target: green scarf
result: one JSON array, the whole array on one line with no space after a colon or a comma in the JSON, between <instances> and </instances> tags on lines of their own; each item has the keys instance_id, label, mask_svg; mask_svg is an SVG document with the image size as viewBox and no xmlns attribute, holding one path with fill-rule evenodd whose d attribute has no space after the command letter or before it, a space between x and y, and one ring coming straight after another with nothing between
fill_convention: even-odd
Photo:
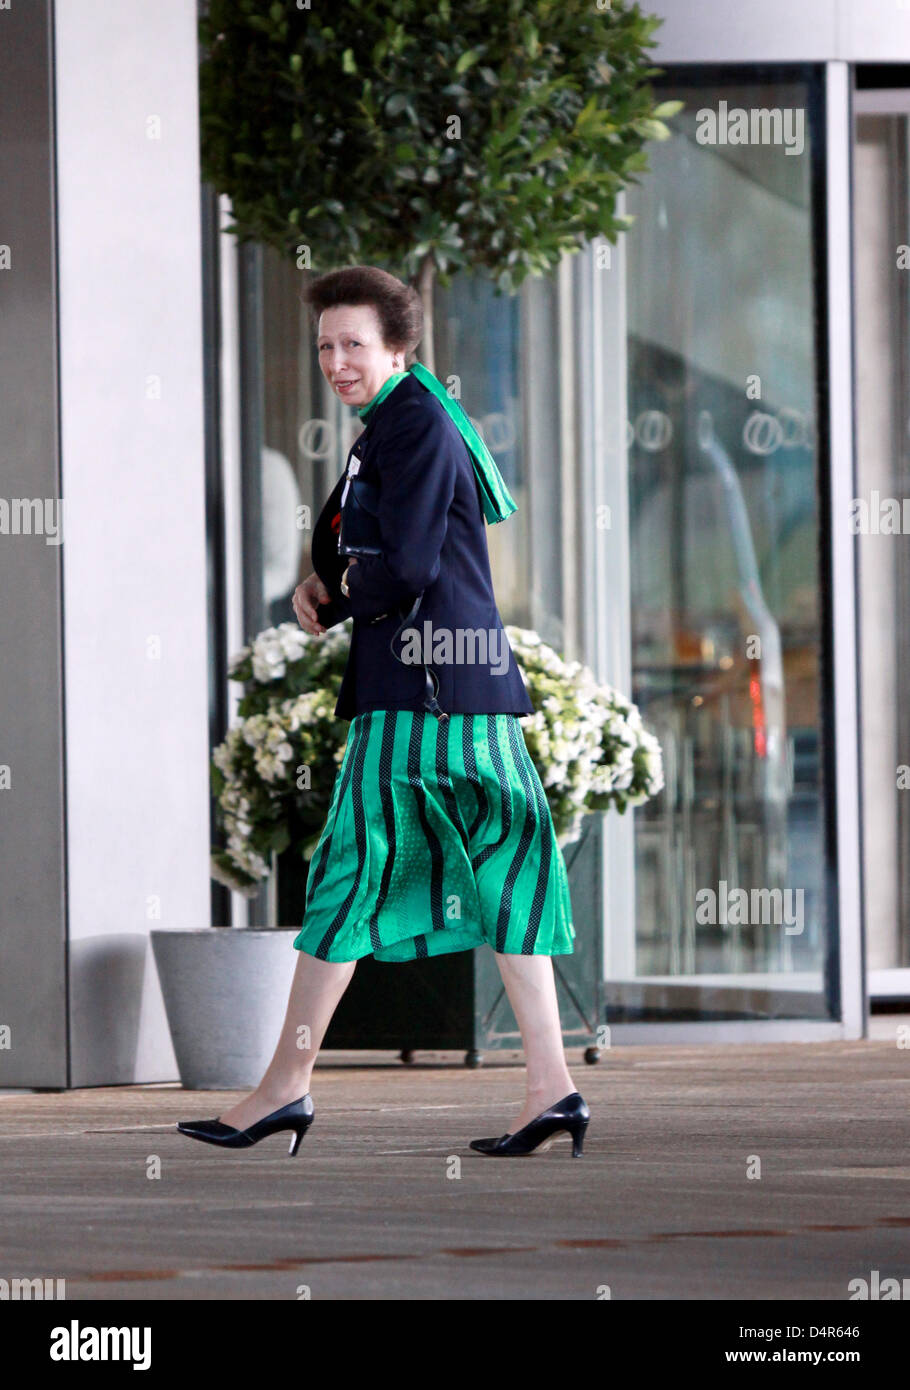
<instances>
[{"instance_id":1,"label":"green scarf","mask_svg":"<svg viewBox=\"0 0 910 1390\"><path fill-rule=\"evenodd\" d=\"M506 519L517 507L487 446L461 406L450 394L434 374L420 362L415 361L407 372L393 372L372 399L364 406L358 408L359 417L366 422L374 410L407 375L411 374L439 400L458 429L468 448L477 480L480 486L482 506L486 521L491 524Z\"/></svg>"},{"instance_id":2,"label":"green scarf","mask_svg":"<svg viewBox=\"0 0 910 1390\"><path fill-rule=\"evenodd\" d=\"M393 372L382 385L379 390L367 404L358 408L358 414L365 423L375 408L408 374L407 372Z\"/></svg>"}]
</instances>

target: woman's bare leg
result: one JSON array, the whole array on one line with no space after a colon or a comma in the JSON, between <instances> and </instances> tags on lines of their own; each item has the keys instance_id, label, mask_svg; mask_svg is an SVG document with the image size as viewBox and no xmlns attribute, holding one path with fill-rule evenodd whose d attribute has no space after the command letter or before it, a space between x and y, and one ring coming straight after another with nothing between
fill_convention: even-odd
<instances>
[{"instance_id":1,"label":"woman's bare leg","mask_svg":"<svg viewBox=\"0 0 910 1390\"><path fill-rule=\"evenodd\" d=\"M526 1099L522 1111L509 1125L508 1133L514 1133L550 1106L577 1089L569 1073L564 1053L552 961L549 956L496 953L496 957L502 979L520 1031L526 1059Z\"/></svg>"},{"instance_id":2,"label":"woman's bare leg","mask_svg":"<svg viewBox=\"0 0 910 1390\"><path fill-rule=\"evenodd\" d=\"M275 1052L257 1088L230 1109L219 1113L220 1121L240 1129L245 1129L266 1115L308 1092L314 1063L335 1010L354 973L356 962L325 962L300 950L291 989L285 1019Z\"/></svg>"}]
</instances>

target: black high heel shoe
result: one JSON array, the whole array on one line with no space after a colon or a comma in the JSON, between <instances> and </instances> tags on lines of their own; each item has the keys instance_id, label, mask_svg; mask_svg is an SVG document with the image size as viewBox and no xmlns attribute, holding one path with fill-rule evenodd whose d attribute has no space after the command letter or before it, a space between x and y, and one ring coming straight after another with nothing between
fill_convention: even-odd
<instances>
[{"instance_id":1,"label":"black high heel shoe","mask_svg":"<svg viewBox=\"0 0 910 1390\"><path fill-rule=\"evenodd\" d=\"M490 1156L528 1156L539 1148L541 1152L548 1151L560 1132L569 1132L573 1141L572 1157L582 1156L584 1138L591 1114L580 1093L573 1092L543 1112L515 1133L508 1133L498 1138L471 1140L470 1148Z\"/></svg>"},{"instance_id":2,"label":"black high heel shoe","mask_svg":"<svg viewBox=\"0 0 910 1390\"><path fill-rule=\"evenodd\" d=\"M245 1148L253 1145L263 1138L279 1131L293 1130L289 1151L290 1157L296 1154L301 1140L314 1119L314 1104L308 1092L301 1098L281 1107L244 1130L239 1130L223 1123L218 1118L177 1122L178 1131L194 1139L228 1148Z\"/></svg>"}]
</instances>

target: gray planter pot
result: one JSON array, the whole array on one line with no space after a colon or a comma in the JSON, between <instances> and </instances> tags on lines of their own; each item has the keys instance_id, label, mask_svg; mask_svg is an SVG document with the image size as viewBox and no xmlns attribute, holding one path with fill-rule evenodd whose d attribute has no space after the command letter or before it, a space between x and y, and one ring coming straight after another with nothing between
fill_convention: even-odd
<instances>
[{"instance_id":1,"label":"gray planter pot","mask_svg":"<svg viewBox=\"0 0 910 1390\"><path fill-rule=\"evenodd\" d=\"M251 1088L258 1084L274 1052L284 1017L298 954L291 943L300 928L267 929L212 927L192 930L152 930L151 940L182 1085L189 1089L224 1089Z\"/></svg>"}]
</instances>

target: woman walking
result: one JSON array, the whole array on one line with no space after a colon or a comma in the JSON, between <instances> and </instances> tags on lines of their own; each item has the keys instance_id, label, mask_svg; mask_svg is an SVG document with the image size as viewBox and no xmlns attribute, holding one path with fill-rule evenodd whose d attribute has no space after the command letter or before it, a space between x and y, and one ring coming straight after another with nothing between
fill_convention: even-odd
<instances>
[{"instance_id":1,"label":"woman walking","mask_svg":"<svg viewBox=\"0 0 910 1390\"><path fill-rule=\"evenodd\" d=\"M527 751L518 718L535 711L508 643L494 597L484 525L506 518L516 507L483 441L437 379L412 357L424 329L418 293L377 267L355 266L319 276L307 288L321 370L340 399L355 407L366 425L313 531L313 574L295 590L293 607L301 627L314 636L353 615L351 648L335 712L352 722L324 827L310 862L303 925L293 945L300 951L283 1029L274 1055L258 1087L217 1119L181 1122L177 1129L194 1138L228 1147L245 1147L278 1130L290 1130L292 1154L315 1115L309 1090L314 1063L335 1010L362 956L396 962L488 945L493 948L527 1058L525 1103L505 1135L471 1142L471 1148L489 1156L521 1156L546 1149L560 1135L571 1137L573 1155L580 1155L590 1113L566 1069L551 956L572 953L574 933L566 872L542 785ZM380 545L354 558L338 551L362 489L373 485ZM391 646L400 628L402 643L422 637L416 659Z\"/></svg>"}]
</instances>

